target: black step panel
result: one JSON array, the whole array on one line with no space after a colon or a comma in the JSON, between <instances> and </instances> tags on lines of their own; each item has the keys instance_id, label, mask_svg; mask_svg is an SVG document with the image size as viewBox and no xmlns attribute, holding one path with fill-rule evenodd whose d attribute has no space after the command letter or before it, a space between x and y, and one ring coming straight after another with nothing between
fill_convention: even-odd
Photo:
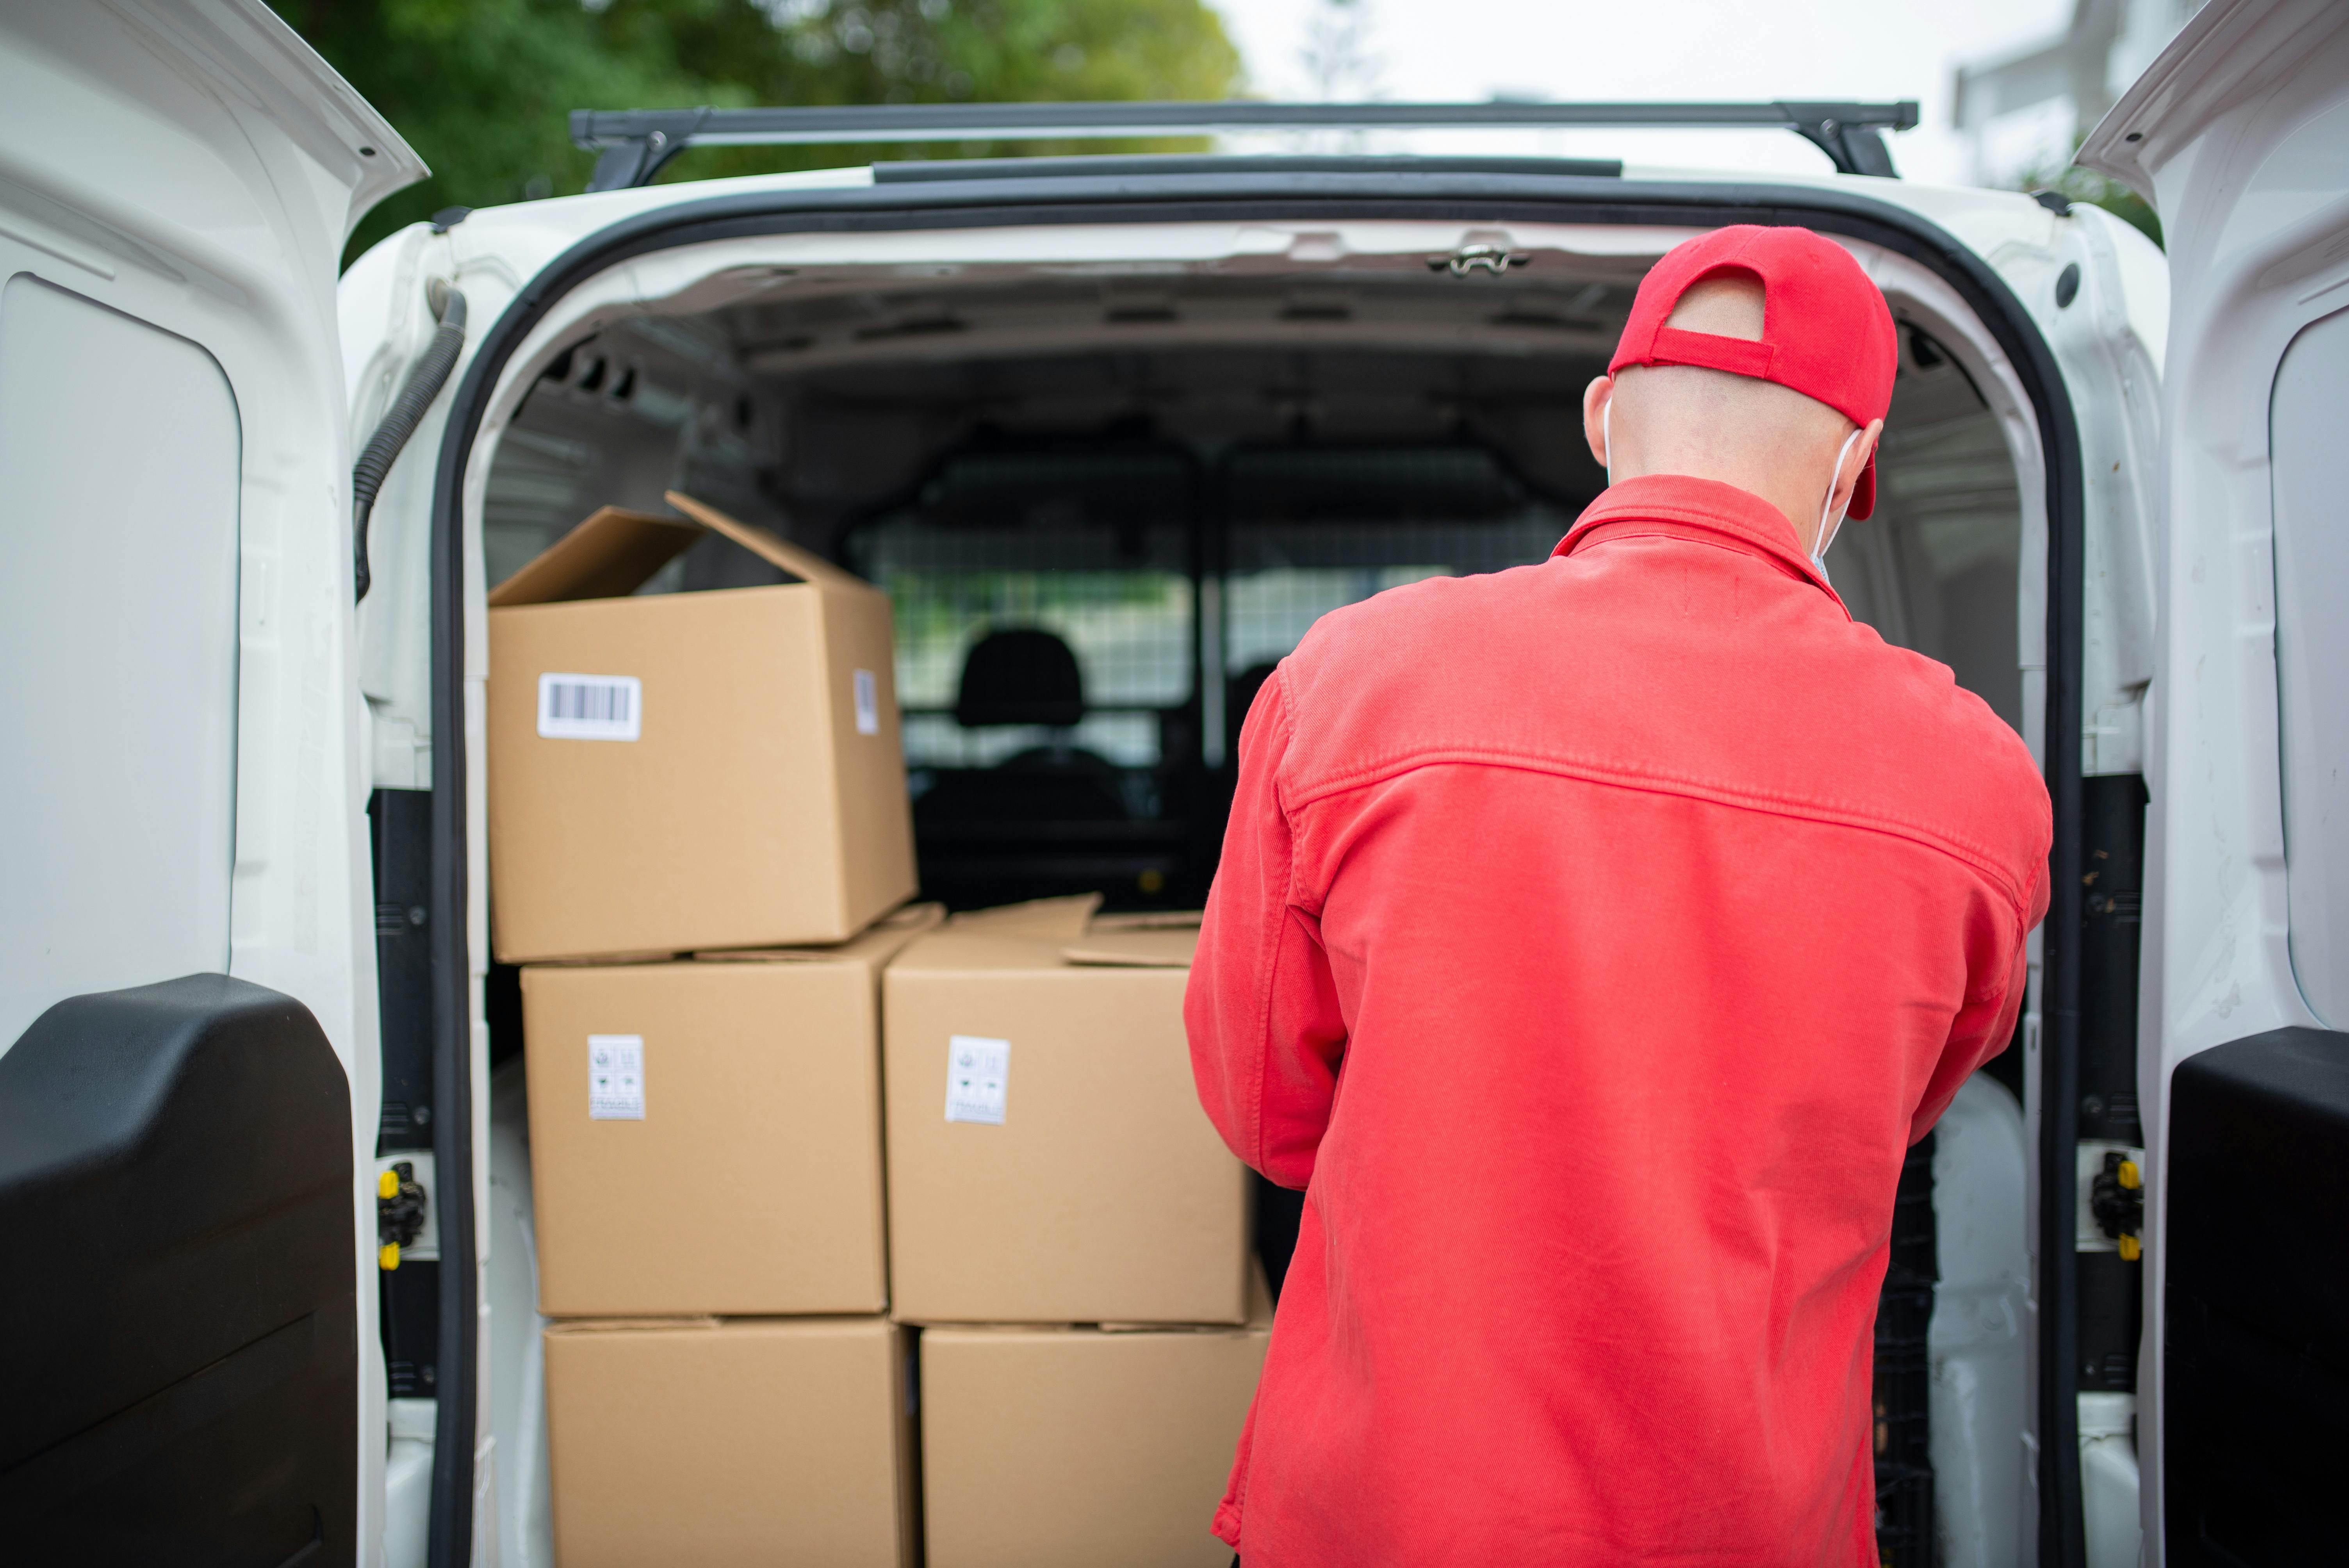
<instances>
[{"instance_id":1,"label":"black step panel","mask_svg":"<svg viewBox=\"0 0 2349 1568\"><path fill-rule=\"evenodd\" d=\"M2349 1146L2349 1035L2293 1027L2230 1043L2188 1058L2172 1075L2167 1181L2164 1455L2167 1561L2173 1568L2338 1561L2344 1530L2335 1501L2341 1454L2349 1449L2349 1254L2341 1241L2349 1211L2341 1162Z\"/></svg>"},{"instance_id":2,"label":"black step panel","mask_svg":"<svg viewBox=\"0 0 2349 1568\"><path fill-rule=\"evenodd\" d=\"M381 1154L431 1149L433 1104L430 964L426 928L429 903L429 790L379 789L373 792L368 809L375 886L376 935L383 1088L377 1150Z\"/></svg>"},{"instance_id":3,"label":"black step panel","mask_svg":"<svg viewBox=\"0 0 2349 1568\"><path fill-rule=\"evenodd\" d=\"M11 1560L31 1563L334 1565L355 1561L357 1393L355 1197L348 1086L340 1062L309 1012L291 997L221 975L200 975L134 989L71 998L47 1010L0 1060L0 1220L11 1283L0 1298L0 1510Z\"/></svg>"}]
</instances>

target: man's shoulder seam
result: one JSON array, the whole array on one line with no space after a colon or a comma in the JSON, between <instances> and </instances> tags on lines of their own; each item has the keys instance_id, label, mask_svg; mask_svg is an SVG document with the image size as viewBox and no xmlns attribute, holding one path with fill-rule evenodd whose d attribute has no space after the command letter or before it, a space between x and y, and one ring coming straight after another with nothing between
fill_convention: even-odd
<instances>
[{"instance_id":1,"label":"man's shoulder seam","mask_svg":"<svg viewBox=\"0 0 2349 1568\"><path fill-rule=\"evenodd\" d=\"M2027 891L1991 847L1919 821L1842 803L1774 793L1586 758L1487 748L1444 748L1412 752L1377 759L1344 773L1291 788L1285 803L1292 813L1330 798L1380 784L1406 773L1432 767L1487 767L1557 775L1600 786L1680 796L1733 809L1806 820L1904 839L1957 859L1992 882L2009 899L2020 904Z\"/></svg>"}]
</instances>

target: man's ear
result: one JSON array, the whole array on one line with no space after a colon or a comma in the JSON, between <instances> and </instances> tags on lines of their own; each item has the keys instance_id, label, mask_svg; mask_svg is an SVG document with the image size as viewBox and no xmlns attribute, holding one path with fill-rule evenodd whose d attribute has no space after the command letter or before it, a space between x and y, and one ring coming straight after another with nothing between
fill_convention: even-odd
<instances>
[{"instance_id":1,"label":"man's ear","mask_svg":"<svg viewBox=\"0 0 2349 1568\"><path fill-rule=\"evenodd\" d=\"M1611 399L1615 386L1614 377L1603 375L1588 383L1583 400L1583 414L1587 444L1593 458L1603 470L1609 467L1608 441L1601 412Z\"/></svg>"},{"instance_id":2,"label":"man's ear","mask_svg":"<svg viewBox=\"0 0 2349 1568\"><path fill-rule=\"evenodd\" d=\"M1870 422L1862 431L1860 439L1853 443L1834 477L1827 507L1828 515L1840 519L1848 506L1857 484L1878 444L1884 426L1884 419L1878 418Z\"/></svg>"}]
</instances>

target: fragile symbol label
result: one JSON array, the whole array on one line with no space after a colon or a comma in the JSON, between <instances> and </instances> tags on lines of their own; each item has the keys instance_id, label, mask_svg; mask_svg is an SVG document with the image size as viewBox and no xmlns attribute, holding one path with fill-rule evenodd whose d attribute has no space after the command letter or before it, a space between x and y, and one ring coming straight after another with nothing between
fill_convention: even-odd
<instances>
[{"instance_id":1,"label":"fragile symbol label","mask_svg":"<svg viewBox=\"0 0 2349 1568\"><path fill-rule=\"evenodd\" d=\"M860 668L853 671L853 694L855 727L858 733L864 735L877 735L879 728L876 678L873 671Z\"/></svg>"},{"instance_id":2,"label":"fragile symbol label","mask_svg":"<svg viewBox=\"0 0 2349 1568\"><path fill-rule=\"evenodd\" d=\"M590 1061L590 1092L589 1113L592 1119L644 1119L646 1115L643 1068L643 1037L632 1035L592 1035L587 1037Z\"/></svg>"},{"instance_id":3,"label":"fragile symbol label","mask_svg":"<svg viewBox=\"0 0 2349 1568\"><path fill-rule=\"evenodd\" d=\"M1009 1042L1001 1039L957 1035L950 1037L945 1118L947 1121L1003 1125L1007 1100Z\"/></svg>"}]
</instances>

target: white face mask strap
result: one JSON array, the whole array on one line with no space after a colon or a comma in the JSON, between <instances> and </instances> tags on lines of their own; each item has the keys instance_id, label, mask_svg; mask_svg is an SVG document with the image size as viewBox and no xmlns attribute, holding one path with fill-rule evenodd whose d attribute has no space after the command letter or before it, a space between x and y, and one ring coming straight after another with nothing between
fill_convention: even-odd
<instances>
[{"instance_id":1,"label":"white face mask strap","mask_svg":"<svg viewBox=\"0 0 2349 1568\"><path fill-rule=\"evenodd\" d=\"M1840 475L1842 465L1855 443L1865 434L1865 429L1854 429L1847 438L1831 470L1828 490L1824 501L1812 559L1824 578L1826 574L1825 555L1842 520L1842 513L1834 507L1834 492Z\"/></svg>"},{"instance_id":2,"label":"white face mask strap","mask_svg":"<svg viewBox=\"0 0 2349 1568\"><path fill-rule=\"evenodd\" d=\"M1612 463L1611 431L1611 416L1612 396L1611 389L1608 400L1602 407L1602 443L1604 447L1608 482L1610 487L1614 484L1614 472Z\"/></svg>"}]
</instances>

